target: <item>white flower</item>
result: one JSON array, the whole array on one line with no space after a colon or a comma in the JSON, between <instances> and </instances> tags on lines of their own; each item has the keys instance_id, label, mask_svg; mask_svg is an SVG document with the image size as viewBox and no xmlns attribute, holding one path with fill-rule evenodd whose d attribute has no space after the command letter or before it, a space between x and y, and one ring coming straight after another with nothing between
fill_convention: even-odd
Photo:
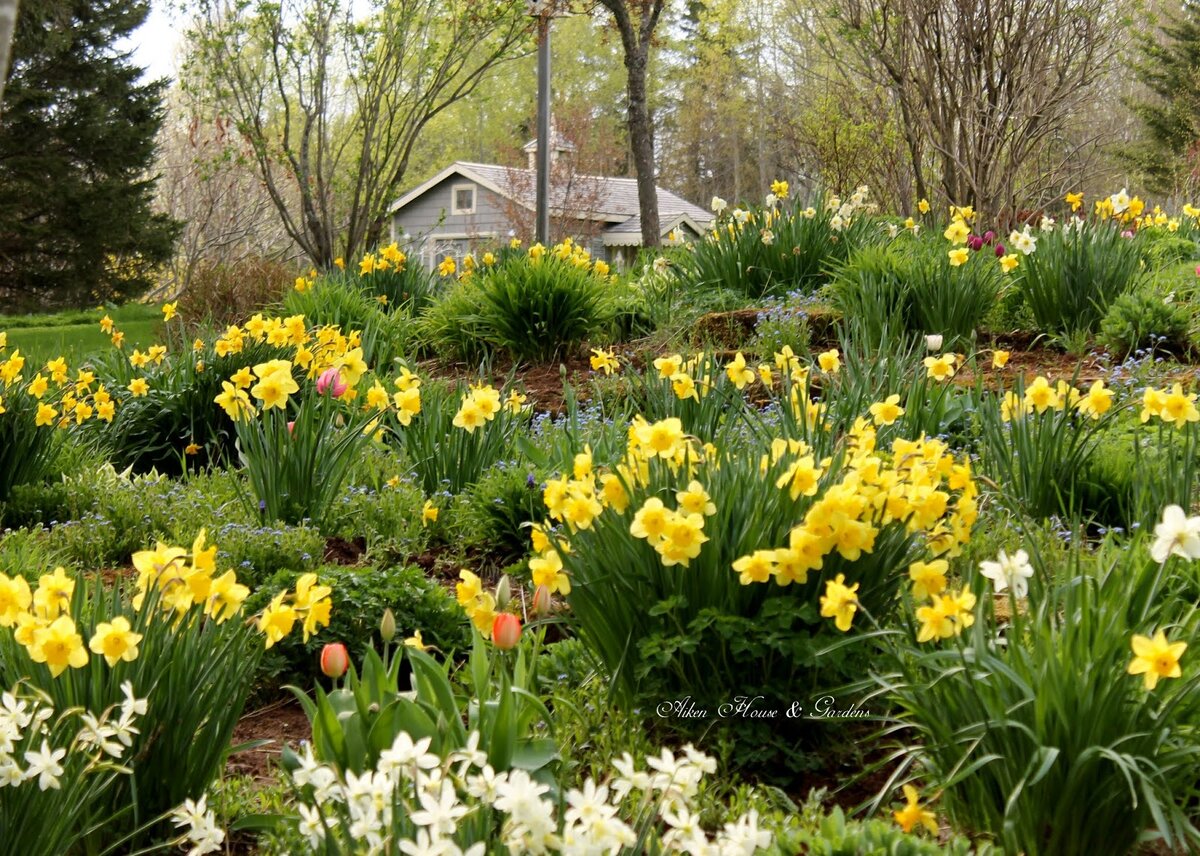
<instances>
[{"instance_id":1,"label":"white flower","mask_svg":"<svg viewBox=\"0 0 1200 856\"><path fill-rule=\"evenodd\" d=\"M479 750L480 736L479 731L471 731L466 744L462 749L456 750L447 757L451 764L459 764L456 774L461 777L465 774L466 770L472 767L483 769L487 763L488 759L487 753Z\"/></svg>"},{"instance_id":2,"label":"white flower","mask_svg":"<svg viewBox=\"0 0 1200 856\"><path fill-rule=\"evenodd\" d=\"M1156 562L1163 563L1171 554L1186 559L1200 559L1200 516L1188 518L1180 505L1170 505L1163 509L1162 521L1155 526L1155 540L1150 551L1152 557Z\"/></svg>"},{"instance_id":3,"label":"white flower","mask_svg":"<svg viewBox=\"0 0 1200 856\"><path fill-rule=\"evenodd\" d=\"M23 781L25 777L23 772L12 758L0 758L0 788L8 786L16 787Z\"/></svg>"},{"instance_id":4,"label":"white flower","mask_svg":"<svg viewBox=\"0 0 1200 856\"><path fill-rule=\"evenodd\" d=\"M0 698L0 721L11 720L18 730L28 727L33 718L32 714L27 712L28 704L24 701L18 701L12 693L6 691Z\"/></svg>"},{"instance_id":5,"label":"white flower","mask_svg":"<svg viewBox=\"0 0 1200 856\"><path fill-rule=\"evenodd\" d=\"M773 232L768 229L763 229L761 232L761 240L763 244L769 246L773 244L775 237Z\"/></svg>"},{"instance_id":6,"label":"white flower","mask_svg":"<svg viewBox=\"0 0 1200 856\"><path fill-rule=\"evenodd\" d=\"M58 779L63 773L63 768L59 763L66 755L66 749L51 750L47 740L43 738L41 749L37 751L26 751L23 756L28 766L23 778L30 781L37 776L39 789L43 791L50 789L60 789L60 783Z\"/></svg>"},{"instance_id":7,"label":"white flower","mask_svg":"<svg viewBox=\"0 0 1200 856\"><path fill-rule=\"evenodd\" d=\"M1110 196L1109 199L1114 214L1121 214L1128 208L1130 201L1126 188L1122 188L1119 192Z\"/></svg>"},{"instance_id":8,"label":"white flower","mask_svg":"<svg viewBox=\"0 0 1200 856\"><path fill-rule=\"evenodd\" d=\"M90 713L85 712L81 717L82 726L77 738L81 744L95 746L103 752L117 758L121 757L125 748L121 743L110 739L117 736L117 730L111 726L99 721Z\"/></svg>"},{"instance_id":9,"label":"white flower","mask_svg":"<svg viewBox=\"0 0 1200 856\"><path fill-rule=\"evenodd\" d=\"M839 215L835 214L830 220L830 227L835 231L841 231L846 225L844 219Z\"/></svg>"},{"instance_id":10,"label":"white flower","mask_svg":"<svg viewBox=\"0 0 1200 856\"><path fill-rule=\"evenodd\" d=\"M381 772L388 771L413 765L418 769L431 769L440 765L440 758L436 755L428 752L431 742L431 738L426 737L414 743L410 735L405 731L401 731L394 741L391 748L381 752L379 768Z\"/></svg>"},{"instance_id":11,"label":"white flower","mask_svg":"<svg viewBox=\"0 0 1200 856\"><path fill-rule=\"evenodd\" d=\"M770 848L772 842L772 834L768 831L759 829L758 825L759 817L756 809L751 809L747 814L743 815L734 823L726 823L723 831L717 838L716 842L718 851L726 856L749 856L759 850Z\"/></svg>"},{"instance_id":12,"label":"white flower","mask_svg":"<svg viewBox=\"0 0 1200 856\"><path fill-rule=\"evenodd\" d=\"M497 775L490 764L484 766L480 774L467 778L467 794L489 805L495 802L498 794L498 787L507 780L507 773L501 773Z\"/></svg>"},{"instance_id":13,"label":"white flower","mask_svg":"<svg viewBox=\"0 0 1200 856\"><path fill-rule=\"evenodd\" d=\"M312 847L317 850L325 836L325 827L318 808L301 804L297 805L299 816L299 832L306 837Z\"/></svg>"},{"instance_id":14,"label":"white flower","mask_svg":"<svg viewBox=\"0 0 1200 856\"><path fill-rule=\"evenodd\" d=\"M1036 249L1036 238L1032 236L1027 228L1022 232L1014 231L1010 233L1009 240L1010 244L1018 251L1025 255L1033 253Z\"/></svg>"},{"instance_id":15,"label":"white flower","mask_svg":"<svg viewBox=\"0 0 1200 856\"><path fill-rule=\"evenodd\" d=\"M944 336L940 334L930 334L925 336L926 345L928 350L934 352L938 352L942 348Z\"/></svg>"},{"instance_id":16,"label":"white flower","mask_svg":"<svg viewBox=\"0 0 1200 856\"><path fill-rule=\"evenodd\" d=\"M573 789L569 790L567 796L568 807L564 813L564 819L569 823L578 822L582 825L589 826L598 820L613 818L617 808L608 804L609 790L605 785L597 786L591 778L585 781L583 790Z\"/></svg>"},{"instance_id":17,"label":"white flower","mask_svg":"<svg viewBox=\"0 0 1200 856\"><path fill-rule=\"evenodd\" d=\"M664 256L658 256L654 261L652 267L654 272L658 274L664 273L669 267L669 260Z\"/></svg>"},{"instance_id":18,"label":"white flower","mask_svg":"<svg viewBox=\"0 0 1200 856\"><path fill-rule=\"evenodd\" d=\"M769 193L765 199L765 207L768 209L773 209L778 202L777 196L773 193Z\"/></svg>"},{"instance_id":19,"label":"white flower","mask_svg":"<svg viewBox=\"0 0 1200 856\"><path fill-rule=\"evenodd\" d=\"M999 554L997 561L985 561L980 563L980 571L983 576L993 581L996 592L1002 592L1011 586L1014 595L1019 598L1025 597L1028 591L1028 579L1035 573L1024 550L1018 550L1011 558L1002 550Z\"/></svg>"},{"instance_id":20,"label":"white flower","mask_svg":"<svg viewBox=\"0 0 1200 856\"><path fill-rule=\"evenodd\" d=\"M816 209L810 206L805 209L801 212L802 216L808 219L813 219L816 215Z\"/></svg>"},{"instance_id":21,"label":"white flower","mask_svg":"<svg viewBox=\"0 0 1200 856\"><path fill-rule=\"evenodd\" d=\"M898 224L892 223L888 223L885 228L889 238L893 239L898 236L900 228Z\"/></svg>"},{"instance_id":22,"label":"white flower","mask_svg":"<svg viewBox=\"0 0 1200 856\"><path fill-rule=\"evenodd\" d=\"M133 715L142 716L146 714L148 707L147 699L138 699L136 698L130 681L126 680L121 685L122 692L125 696L125 700L122 703L122 719L131 719Z\"/></svg>"},{"instance_id":23,"label":"white flower","mask_svg":"<svg viewBox=\"0 0 1200 856\"><path fill-rule=\"evenodd\" d=\"M410 813L411 821L417 825L430 828L431 834L442 835L451 835L455 829L458 821L468 812L468 808L460 804L453 783L444 780L437 799L423 791L417 795L423 809Z\"/></svg>"},{"instance_id":24,"label":"white flower","mask_svg":"<svg viewBox=\"0 0 1200 856\"><path fill-rule=\"evenodd\" d=\"M713 195L710 205L713 212L719 215L725 211L727 207L727 202L720 197Z\"/></svg>"},{"instance_id":25,"label":"white flower","mask_svg":"<svg viewBox=\"0 0 1200 856\"><path fill-rule=\"evenodd\" d=\"M1047 216L1043 216L1040 222L1040 231L1047 232L1053 231L1056 221L1052 218Z\"/></svg>"},{"instance_id":26,"label":"white flower","mask_svg":"<svg viewBox=\"0 0 1200 856\"><path fill-rule=\"evenodd\" d=\"M749 219L751 215L749 211L739 208L735 208L732 213L733 218L740 224L744 224Z\"/></svg>"}]
</instances>

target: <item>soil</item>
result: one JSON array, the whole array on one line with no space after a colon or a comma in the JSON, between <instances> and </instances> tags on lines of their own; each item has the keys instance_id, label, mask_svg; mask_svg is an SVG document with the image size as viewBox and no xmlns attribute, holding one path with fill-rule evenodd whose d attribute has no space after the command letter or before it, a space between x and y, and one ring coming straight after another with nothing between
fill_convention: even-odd
<instances>
[{"instance_id":1,"label":"soil","mask_svg":"<svg viewBox=\"0 0 1200 856\"><path fill-rule=\"evenodd\" d=\"M361 558L366 552L367 547L365 538L360 536L348 541L340 537L332 537L327 539L323 554L324 562L331 564L346 565L353 565L358 564Z\"/></svg>"},{"instance_id":2,"label":"soil","mask_svg":"<svg viewBox=\"0 0 1200 856\"><path fill-rule=\"evenodd\" d=\"M226 775L246 775L260 783L272 782L284 744L299 752L300 741L309 739L311 733L308 719L298 702L289 696L279 701L244 715L235 727L232 740L234 746L252 741L265 740L269 742L259 747L242 751L230 756L226 764Z\"/></svg>"},{"instance_id":3,"label":"soil","mask_svg":"<svg viewBox=\"0 0 1200 856\"><path fill-rule=\"evenodd\" d=\"M590 355L582 352L542 365L514 365L511 361L498 357L491 367L490 374L498 383L501 378L512 376L520 380L528 397L528 403L536 411L547 411L557 417L564 409L564 378L583 396L591 374ZM421 368L432 375L454 381L476 381L479 376L479 367L460 363L450 363L434 360L421 363Z\"/></svg>"}]
</instances>

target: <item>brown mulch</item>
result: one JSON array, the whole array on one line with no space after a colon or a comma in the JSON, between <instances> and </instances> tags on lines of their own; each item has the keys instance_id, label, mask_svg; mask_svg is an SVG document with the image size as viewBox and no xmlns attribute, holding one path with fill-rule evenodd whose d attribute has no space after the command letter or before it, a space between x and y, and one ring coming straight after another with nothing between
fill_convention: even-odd
<instances>
[{"instance_id":1,"label":"brown mulch","mask_svg":"<svg viewBox=\"0 0 1200 856\"><path fill-rule=\"evenodd\" d=\"M271 782L281 755L282 747L286 745L299 752L300 740L308 740L312 734L308 719L298 702L289 697L244 715L235 727L232 740L234 746L251 741L266 740L270 742L257 748L246 750L230 756L226 764L226 775L247 775L259 783Z\"/></svg>"},{"instance_id":2,"label":"brown mulch","mask_svg":"<svg viewBox=\"0 0 1200 856\"><path fill-rule=\"evenodd\" d=\"M350 540L335 536L327 539L324 550L323 557L324 562L329 564L348 565L357 565L368 548L364 537L360 536Z\"/></svg>"},{"instance_id":3,"label":"brown mulch","mask_svg":"<svg viewBox=\"0 0 1200 856\"><path fill-rule=\"evenodd\" d=\"M515 366L511 361L499 358L492 364L489 374L496 382L511 375L523 386L530 405L537 411L548 411L553 415L559 415L564 409L564 374L580 397L584 395L591 372L589 354L581 352L541 365L525 365ZM421 362L421 368L433 375L453 381L461 380L475 382L479 376L479 367L462 363L449 363L437 360Z\"/></svg>"}]
</instances>

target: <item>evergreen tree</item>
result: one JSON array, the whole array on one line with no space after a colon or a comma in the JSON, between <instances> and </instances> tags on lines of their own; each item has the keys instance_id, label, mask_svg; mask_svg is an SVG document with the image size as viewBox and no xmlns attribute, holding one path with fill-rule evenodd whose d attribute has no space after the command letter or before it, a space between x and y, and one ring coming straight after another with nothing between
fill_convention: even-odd
<instances>
[{"instance_id":1,"label":"evergreen tree","mask_svg":"<svg viewBox=\"0 0 1200 856\"><path fill-rule=\"evenodd\" d=\"M94 305L97 301L133 297L149 288L153 268L170 257L179 224L150 210L156 178L148 175L154 156L155 137L163 118L161 99L167 81L139 82L142 72L116 44L139 27L149 13L149 0L38 0L20 5L0 127L0 293L8 306Z\"/></svg>"},{"instance_id":2,"label":"evergreen tree","mask_svg":"<svg viewBox=\"0 0 1200 856\"><path fill-rule=\"evenodd\" d=\"M1144 56L1137 69L1143 81L1158 98L1154 100L1140 100L1130 105L1145 126L1146 136L1128 152L1129 157L1144 175L1152 190L1169 193L1187 193L1194 190L1200 175L1200 7L1194 2L1185 2L1181 15L1172 16L1160 29L1161 39L1147 36L1141 40Z\"/></svg>"}]
</instances>

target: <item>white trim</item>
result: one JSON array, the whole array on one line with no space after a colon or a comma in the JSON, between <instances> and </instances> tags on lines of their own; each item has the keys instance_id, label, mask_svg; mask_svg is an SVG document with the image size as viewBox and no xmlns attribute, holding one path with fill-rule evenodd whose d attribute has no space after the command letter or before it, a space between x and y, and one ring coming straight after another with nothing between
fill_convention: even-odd
<instances>
[{"instance_id":1,"label":"white trim","mask_svg":"<svg viewBox=\"0 0 1200 856\"><path fill-rule=\"evenodd\" d=\"M450 176L458 174L499 195L506 198L511 198L509 193L483 176L470 169L471 165L465 162L455 162L416 188L406 194L390 206L389 213L393 215L399 210Z\"/></svg>"},{"instance_id":2,"label":"white trim","mask_svg":"<svg viewBox=\"0 0 1200 856\"><path fill-rule=\"evenodd\" d=\"M451 192L451 215L472 215L476 213L477 195L478 186L471 182L453 183L450 188ZM457 202L458 193L463 190L469 190L471 193L471 204L469 208L458 207Z\"/></svg>"}]
</instances>

